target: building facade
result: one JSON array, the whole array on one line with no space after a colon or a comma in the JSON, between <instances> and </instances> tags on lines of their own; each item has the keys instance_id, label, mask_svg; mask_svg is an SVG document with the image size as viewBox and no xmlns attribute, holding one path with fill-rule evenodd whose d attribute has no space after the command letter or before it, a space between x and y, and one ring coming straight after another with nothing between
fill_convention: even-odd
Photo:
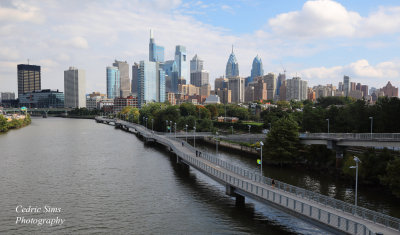
<instances>
[{"instance_id":1,"label":"building facade","mask_svg":"<svg viewBox=\"0 0 400 235\"><path fill-rule=\"evenodd\" d=\"M257 55L253 60L252 66L250 79L249 79L247 83L247 80L245 86L247 86L249 82L253 82L256 77L263 76L264 74L263 66L261 58Z\"/></svg>"},{"instance_id":2,"label":"building facade","mask_svg":"<svg viewBox=\"0 0 400 235\"><path fill-rule=\"evenodd\" d=\"M21 106L25 106L29 108L64 108L64 93L60 92L57 90L44 89L46 90L40 90L29 92L22 94L19 98L19 105Z\"/></svg>"},{"instance_id":3,"label":"building facade","mask_svg":"<svg viewBox=\"0 0 400 235\"><path fill-rule=\"evenodd\" d=\"M291 79L287 79L285 83L286 87L286 100L290 101L291 100L298 100L296 101L306 100L307 98L307 81L303 81L300 77L294 77Z\"/></svg>"},{"instance_id":4,"label":"building facade","mask_svg":"<svg viewBox=\"0 0 400 235\"><path fill-rule=\"evenodd\" d=\"M113 64L114 67L117 67L120 73L120 97L126 97L130 95L131 93L131 83L129 75L129 64L125 61L119 61L115 60L115 61Z\"/></svg>"},{"instance_id":5,"label":"building facade","mask_svg":"<svg viewBox=\"0 0 400 235\"><path fill-rule=\"evenodd\" d=\"M231 103L232 101L232 91L227 89L228 88L223 88L225 89L219 89L215 91L216 95L218 95L220 98L221 103L226 104Z\"/></svg>"},{"instance_id":6,"label":"building facade","mask_svg":"<svg viewBox=\"0 0 400 235\"><path fill-rule=\"evenodd\" d=\"M150 30L150 34L149 51L149 61L156 62L164 62L164 47L156 44L154 39L153 32L154 31Z\"/></svg>"},{"instance_id":7,"label":"building facade","mask_svg":"<svg viewBox=\"0 0 400 235\"><path fill-rule=\"evenodd\" d=\"M209 83L209 75L208 71L204 70L199 71L193 72L190 75L190 83L195 86L200 87L204 85L210 84Z\"/></svg>"},{"instance_id":8,"label":"building facade","mask_svg":"<svg viewBox=\"0 0 400 235\"><path fill-rule=\"evenodd\" d=\"M276 78L275 74L271 73L267 73L269 74L263 76L262 78L267 85L267 99L270 100L274 100L276 93Z\"/></svg>"},{"instance_id":9,"label":"building facade","mask_svg":"<svg viewBox=\"0 0 400 235\"><path fill-rule=\"evenodd\" d=\"M233 51L233 47L232 46L232 51L228 59L226 67L226 78L237 77L239 76L239 66L235 55Z\"/></svg>"},{"instance_id":10,"label":"building facade","mask_svg":"<svg viewBox=\"0 0 400 235\"><path fill-rule=\"evenodd\" d=\"M384 93L385 96L392 97L398 97L398 88L393 86L390 81L389 81L386 86L381 89Z\"/></svg>"},{"instance_id":11,"label":"building facade","mask_svg":"<svg viewBox=\"0 0 400 235\"><path fill-rule=\"evenodd\" d=\"M64 86L65 104L64 106L68 108L81 108L86 107L86 84L85 71L81 69L78 69L73 67L69 67L69 69L64 71Z\"/></svg>"},{"instance_id":12,"label":"building facade","mask_svg":"<svg viewBox=\"0 0 400 235\"><path fill-rule=\"evenodd\" d=\"M138 92L138 80L139 68L139 64L135 63L134 64L132 67L132 74L131 89L131 93L133 96L137 96Z\"/></svg>"},{"instance_id":13,"label":"building facade","mask_svg":"<svg viewBox=\"0 0 400 235\"><path fill-rule=\"evenodd\" d=\"M133 107L138 108L138 101L137 97L131 96L127 96L129 97L118 97L114 99L114 101L113 112L116 113L121 112L124 107Z\"/></svg>"},{"instance_id":14,"label":"building facade","mask_svg":"<svg viewBox=\"0 0 400 235\"><path fill-rule=\"evenodd\" d=\"M344 76L343 81L343 88L344 96L349 96L349 93L351 89L350 78L349 76Z\"/></svg>"},{"instance_id":15,"label":"building facade","mask_svg":"<svg viewBox=\"0 0 400 235\"><path fill-rule=\"evenodd\" d=\"M232 91L231 98L232 103L242 103L244 102L245 94L245 83L244 78L238 77L232 77L228 79L229 83L228 84L229 90L231 90Z\"/></svg>"},{"instance_id":16,"label":"building facade","mask_svg":"<svg viewBox=\"0 0 400 235\"><path fill-rule=\"evenodd\" d=\"M1 95L0 98L1 101L8 100L15 100L15 93L13 92L1 92L0 95Z\"/></svg>"},{"instance_id":17,"label":"building facade","mask_svg":"<svg viewBox=\"0 0 400 235\"><path fill-rule=\"evenodd\" d=\"M229 82L227 78L221 77L220 78L216 78L214 82L214 88L215 90L219 89L223 89L228 88L228 82Z\"/></svg>"},{"instance_id":18,"label":"building facade","mask_svg":"<svg viewBox=\"0 0 400 235\"><path fill-rule=\"evenodd\" d=\"M157 69L156 62L146 61L140 61L139 71L138 75L138 101L139 107L143 107L146 103L156 102L157 100L157 77L158 72Z\"/></svg>"},{"instance_id":19,"label":"building facade","mask_svg":"<svg viewBox=\"0 0 400 235\"><path fill-rule=\"evenodd\" d=\"M192 59L190 62L190 73L199 72L203 70L203 67L204 61L200 59L197 55L197 53Z\"/></svg>"},{"instance_id":20,"label":"building facade","mask_svg":"<svg viewBox=\"0 0 400 235\"><path fill-rule=\"evenodd\" d=\"M178 78L188 80L189 78L189 72L187 56L186 51L186 47L181 45L177 45L176 47L175 54L175 60L178 72Z\"/></svg>"},{"instance_id":21,"label":"building facade","mask_svg":"<svg viewBox=\"0 0 400 235\"><path fill-rule=\"evenodd\" d=\"M41 67L36 65L19 64L17 65L18 75L18 97L23 94L28 92L32 92L37 90L41 90Z\"/></svg>"},{"instance_id":22,"label":"building facade","mask_svg":"<svg viewBox=\"0 0 400 235\"><path fill-rule=\"evenodd\" d=\"M116 67L109 66L106 70L107 80L107 98L112 99L113 99L120 96L120 72L118 68Z\"/></svg>"}]
</instances>

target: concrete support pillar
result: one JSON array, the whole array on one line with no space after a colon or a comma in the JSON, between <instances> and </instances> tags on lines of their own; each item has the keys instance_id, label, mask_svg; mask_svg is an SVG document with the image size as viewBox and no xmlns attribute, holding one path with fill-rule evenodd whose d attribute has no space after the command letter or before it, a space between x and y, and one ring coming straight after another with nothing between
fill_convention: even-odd
<instances>
[{"instance_id":1,"label":"concrete support pillar","mask_svg":"<svg viewBox=\"0 0 400 235\"><path fill-rule=\"evenodd\" d=\"M233 196L235 196L234 189L235 188L230 185L228 183L226 186L226 195Z\"/></svg>"},{"instance_id":2,"label":"concrete support pillar","mask_svg":"<svg viewBox=\"0 0 400 235\"><path fill-rule=\"evenodd\" d=\"M240 195L236 194L236 204L235 202L236 206L244 206L245 204L245 197Z\"/></svg>"},{"instance_id":3,"label":"concrete support pillar","mask_svg":"<svg viewBox=\"0 0 400 235\"><path fill-rule=\"evenodd\" d=\"M336 154L336 168L341 168L342 166L342 161L344 154L344 147L335 146L337 147L335 148Z\"/></svg>"}]
</instances>

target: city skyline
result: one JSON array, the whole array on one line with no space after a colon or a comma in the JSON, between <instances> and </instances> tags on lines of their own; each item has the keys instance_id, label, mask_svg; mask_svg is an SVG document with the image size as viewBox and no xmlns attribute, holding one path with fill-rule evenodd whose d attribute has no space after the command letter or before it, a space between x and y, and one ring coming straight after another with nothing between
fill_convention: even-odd
<instances>
[{"instance_id":1,"label":"city skyline","mask_svg":"<svg viewBox=\"0 0 400 235\"><path fill-rule=\"evenodd\" d=\"M332 83L337 84L347 74L353 80L376 87L382 87L389 81L398 88L400 81L400 58L395 52L398 46L400 28L398 27L400 7L395 7L395 1L370 1L366 4L349 3L342 1L303 1L290 4L286 2L271 5L268 11L257 10L252 17L248 11L267 7L262 1L253 1L247 4L240 1L233 1L229 6L227 0L216 3L205 1L153 1L147 2L137 1L143 7L139 10L133 8L135 4L124 1L102 2L85 2L82 6L73 0L70 4L59 2L46 5L39 1L9 1L0 3L0 13L2 33L0 52L0 72L1 76L0 91L17 91L17 85L15 81L17 64L26 64L29 57L31 64L40 65L42 69L42 88L63 89L63 72L65 67L76 66L86 70L88 91L106 91L104 68L115 59L127 62L131 65L135 62L148 58L148 42L149 30L153 28L155 41L165 48L165 60L174 59L175 45L186 46L188 59L197 54L201 56L210 74L210 84L214 84L215 79L224 74L226 63L233 43L240 70L240 77L250 76L253 58L258 54L262 60L265 73L273 72L277 75L287 69L288 80L296 75L309 82L309 86ZM308 25L310 29L305 29L295 24L317 21L320 23ZM114 17L119 12L125 12L127 20ZM237 24L238 19L231 19L247 17L242 24ZM36 35L36 37L22 37L20 33ZM22 28L17 32L11 31L17 27ZM260 12L265 13L265 17L259 16ZM103 18L112 20L105 23ZM104 13L101 8L110 10ZM69 14L76 16L74 21ZM106 34L113 36L101 37ZM125 22L139 22L131 24ZM62 9L65 13L59 14Z\"/></svg>"}]
</instances>

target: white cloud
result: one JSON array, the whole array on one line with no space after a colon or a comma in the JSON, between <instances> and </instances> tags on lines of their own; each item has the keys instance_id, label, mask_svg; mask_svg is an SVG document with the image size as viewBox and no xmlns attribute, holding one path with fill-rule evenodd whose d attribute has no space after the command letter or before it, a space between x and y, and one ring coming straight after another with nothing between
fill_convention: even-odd
<instances>
[{"instance_id":1,"label":"white cloud","mask_svg":"<svg viewBox=\"0 0 400 235\"><path fill-rule=\"evenodd\" d=\"M383 33L392 33L400 31L400 7L382 7L376 12L371 13L368 17L362 17L359 13L347 10L344 6L337 2L330 0L317 0L315 1L307 1L301 10L280 14L269 20L269 25L274 33L282 35L289 35L298 38L344 37L361 37L374 36Z\"/></svg>"},{"instance_id":2,"label":"white cloud","mask_svg":"<svg viewBox=\"0 0 400 235\"><path fill-rule=\"evenodd\" d=\"M78 36L76 37L74 37L69 40L64 42L65 45L75 47L73 48L82 49L87 49L88 47L88 43L86 39L82 37Z\"/></svg>"},{"instance_id":3,"label":"white cloud","mask_svg":"<svg viewBox=\"0 0 400 235\"><path fill-rule=\"evenodd\" d=\"M400 74L400 61L387 61L379 63L375 65L371 65L366 59L362 59L355 62L345 65L329 67L318 67L305 69L300 72L299 73L302 78L306 80L310 80L313 85L320 84L331 83L331 81L340 81L344 75L348 75L353 78L363 81L368 84L381 84L380 79L385 81L389 79L393 79L398 81Z\"/></svg>"},{"instance_id":4,"label":"white cloud","mask_svg":"<svg viewBox=\"0 0 400 235\"><path fill-rule=\"evenodd\" d=\"M4 7L0 6L0 21L3 22L25 22L42 23L46 20L39 8L27 4L22 1L12 1L11 3L11 7Z\"/></svg>"}]
</instances>

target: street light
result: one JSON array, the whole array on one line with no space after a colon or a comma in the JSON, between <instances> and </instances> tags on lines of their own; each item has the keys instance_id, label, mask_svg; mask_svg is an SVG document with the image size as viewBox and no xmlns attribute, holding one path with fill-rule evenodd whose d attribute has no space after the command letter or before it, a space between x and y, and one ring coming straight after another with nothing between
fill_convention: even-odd
<instances>
[{"instance_id":1,"label":"street light","mask_svg":"<svg viewBox=\"0 0 400 235\"><path fill-rule=\"evenodd\" d=\"M249 135L250 133L251 125L248 125L249 129Z\"/></svg>"},{"instance_id":2,"label":"street light","mask_svg":"<svg viewBox=\"0 0 400 235\"><path fill-rule=\"evenodd\" d=\"M330 132L330 121L328 117L326 120L328 123L328 135Z\"/></svg>"},{"instance_id":3,"label":"street light","mask_svg":"<svg viewBox=\"0 0 400 235\"><path fill-rule=\"evenodd\" d=\"M355 167L356 171L356 179L355 194L355 206L357 206L357 199L358 183L358 165L359 161L361 163L360 159L358 157L354 156L353 160L356 162L356 166L350 166L351 169L354 169Z\"/></svg>"},{"instance_id":4,"label":"street light","mask_svg":"<svg viewBox=\"0 0 400 235\"><path fill-rule=\"evenodd\" d=\"M166 120L166 131L168 134L168 120Z\"/></svg>"},{"instance_id":5,"label":"street light","mask_svg":"<svg viewBox=\"0 0 400 235\"><path fill-rule=\"evenodd\" d=\"M216 153L218 156L218 132L216 132L216 137L217 135L216 140Z\"/></svg>"},{"instance_id":6,"label":"street light","mask_svg":"<svg viewBox=\"0 0 400 235\"><path fill-rule=\"evenodd\" d=\"M371 120L371 129L370 127L371 131L371 137L372 139L373 127L373 117L372 116L368 118Z\"/></svg>"},{"instance_id":7,"label":"street light","mask_svg":"<svg viewBox=\"0 0 400 235\"><path fill-rule=\"evenodd\" d=\"M193 127L194 131L194 149L195 147L195 137L196 131L196 127Z\"/></svg>"},{"instance_id":8,"label":"street light","mask_svg":"<svg viewBox=\"0 0 400 235\"><path fill-rule=\"evenodd\" d=\"M260 141L261 156L261 171L260 169L261 173L260 175L263 176L262 165L263 158L262 149L263 145L264 145L262 141Z\"/></svg>"},{"instance_id":9,"label":"street light","mask_svg":"<svg viewBox=\"0 0 400 235\"><path fill-rule=\"evenodd\" d=\"M176 138L176 122L174 123L175 131L175 140Z\"/></svg>"},{"instance_id":10,"label":"street light","mask_svg":"<svg viewBox=\"0 0 400 235\"><path fill-rule=\"evenodd\" d=\"M186 123L185 127L186 131L186 141L187 143L187 139L188 133L187 134L188 129L188 125Z\"/></svg>"},{"instance_id":11,"label":"street light","mask_svg":"<svg viewBox=\"0 0 400 235\"><path fill-rule=\"evenodd\" d=\"M170 121L170 134L172 134L172 123L174 122Z\"/></svg>"},{"instance_id":12,"label":"street light","mask_svg":"<svg viewBox=\"0 0 400 235\"><path fill-rule=\"evenodd\" d=\"M154 123L154 119L151 119L152 123L152 132L154 135L153 123Z\"/></svg>"}]
</instances>

